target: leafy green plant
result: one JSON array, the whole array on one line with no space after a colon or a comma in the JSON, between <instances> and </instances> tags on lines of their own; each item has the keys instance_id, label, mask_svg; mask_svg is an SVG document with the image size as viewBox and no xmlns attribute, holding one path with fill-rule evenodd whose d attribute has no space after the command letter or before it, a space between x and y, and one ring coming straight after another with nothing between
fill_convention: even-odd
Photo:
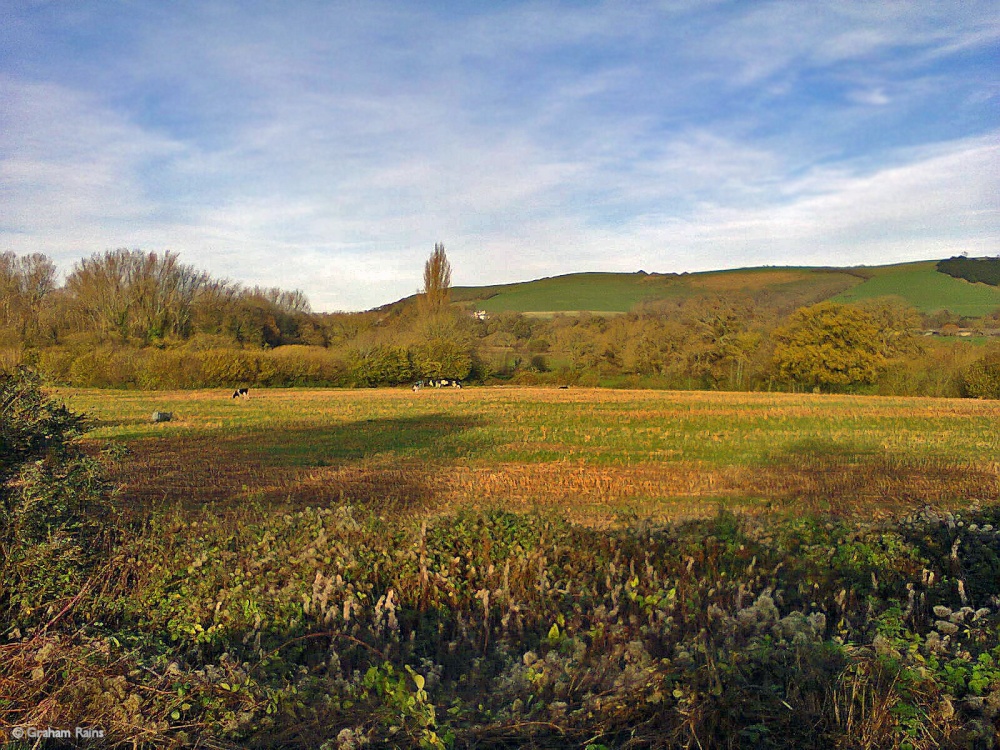
<instances>
[{"instance_id":1,"label":"leafy green plant","mask_svg":"<svg viewBox=\"0 0 1000 750\"><path fill-rule=\"evenodd\" d=\"M441 737L436 730L436 707L429 700L425 685L425 678L406 664L404 673L396 672L391 663L387 662L379 666L371 666L365 674L362 684L364 688L375 693L383 702L386 709L390 711L392 718L405 727L413 727L421 747L430 750L443 750L450 744L451 738L450 732ZM412 679L413 689L408 684Z\"/></svg>"}]
</instances>

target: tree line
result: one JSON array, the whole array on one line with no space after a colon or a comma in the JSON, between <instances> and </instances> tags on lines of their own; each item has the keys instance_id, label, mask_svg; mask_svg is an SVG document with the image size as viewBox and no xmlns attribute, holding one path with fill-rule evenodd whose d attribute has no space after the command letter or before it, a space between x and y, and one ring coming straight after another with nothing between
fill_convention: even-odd
<instances>
[{"instance_id":1,"label":"tree line","mask_svg":"<svg viewBox=\"0 0 1000 750\"><path fill-rule=\"evenodd\" d=\"M215 278L179 261L176 254L119 249L93 255L74 264L64 283L58 286L55 263L42 254L18 256L11 252L0 254L0 344L33 347L107 343L136 347L169 345L199 335L220 335L233 344L261 347L297 343L324 343L312 334L309 302L301 291L290 292L275 288L248 287Z\"/></svg>"},{"instance_id":2,"label":"tree line","mask_svg":"<svg viewBox=\"0 0 1000 750\"><path fill-rule=\"evenodd\" d=\"M975 283L982 283L993 286L1000 286L1000 256L993 258L970 258L962 256L956 256L938 262L936 266L937 270L956 278L960 278Z\"/></svg>"},{"instance_id":3,"label":"tree line","mask_svg":"<svg viewBox=\"0 0 1000 750\"><path fill-rule=\"evenodd\" d=\"M963 321L945 312L925 317L899 300L885 299L852 306L804 297L796 308L763 292L713 294L644 303L625 315L578 314L539 318L508 312L482 317L472 315L472 303L454 303L450 296L451 266L440 243L426 262L421 295L363 313L314 313L302 291L245 286L216 278L180 261L175 254L123 249L97 253L76 263L60 286L55 264L44 255L0 254L0 367L28 363L51 382L80 386L157 388L253 385L392 386L429 378L544 384L747 390L771 389L870 392L949 396L1000 397L1000 351L963 342L929 340L916 334L922 328ZM1000 310L977 324L1000 327Z\"/></svg>"}]
</instances>

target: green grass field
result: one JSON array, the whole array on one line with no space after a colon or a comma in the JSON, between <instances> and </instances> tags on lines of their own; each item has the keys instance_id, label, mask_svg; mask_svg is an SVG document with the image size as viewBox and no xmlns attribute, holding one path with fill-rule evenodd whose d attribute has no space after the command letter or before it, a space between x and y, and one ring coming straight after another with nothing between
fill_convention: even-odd
<instances>
[{"instance_id":1,"label":"green grass field","mask_svg":"<svg viewBox=\"0 0 1000 750\"><path fill-rule=\"evenodd\" d=\"M587 312L598 313L624 313L647 301L691 298L707 294L741 292L751 293L766 290L780 299L815 301L828 297L863 281L861 277L835 269L785 268L756 268L691 274L593 273L573 274L508 285L480 288L457 288L453 297L456 301L490 312L512 311L540 315Z\"/></svg>"},{"instance_id":2,"label":"green grass field","mask_svg":"<svg viewBox=\"0 0 1000 750\"><path fill-rule=\"evenodd\" d=\"M1000 456L1000 436L995 429L1000 410L997 403L963 400L791 394L570 390L495 387L450 391L289 389L257 390L250 402L234 401L218 391L171 392L63 391L70 405L94 417L93 438L134 440L148 438L221 437L272 434L274 439L255 444L269 447L267 452L301 463L379 455L437 460L460 458L488 462L517 460L532 463L576 460L595 465L621 465L678 459L703 461L718 466L759 464L803 444L826 445L831 453L887 451L894 454L971 461ZM147 417L155 409L174 411L176 421L151 425Z\"/></svg>"},{"instance_id":3,"label":"green grass field","mask_svg":"<svg viewBox=\"0 0 1000 750\"><path fill-rule=\"evenodd\" d=\"M665 518L705 514L722 502L749 506L831 495L843 502L910 493L936 500L973 491L997 495L1000 406L994 402L814 395L492 388L455 390L279 390L257 391L250 402L233 401L223 392L157 392L62 391L72 408L93 415L92 440L124 440L140 457L140 468L128 477L131 490L143 497L155 495L218 498L264 495L277 499L374 498L382 491L431 508L495 503L517 508L538 505L566 509L575 519L606 523L624 508ZM148 421L153 410L173 411L176 421L154 425Z\"/></svg>"},{"instance_id":4,"label":"green grass field","mask_svg":"<svg viewBox=\"0 0 1000 750\"><path fill-rule=\"evenodd\" d=\"M688 287L670 277L607 273L585 273L550 278L502 287L494 296L477 303L474 307L491 312L512 311L526 313L544 313L590 311L595 312L626 312L642 301L650 299L666 299L685 295Z\"/></svg>"}]
</instances>

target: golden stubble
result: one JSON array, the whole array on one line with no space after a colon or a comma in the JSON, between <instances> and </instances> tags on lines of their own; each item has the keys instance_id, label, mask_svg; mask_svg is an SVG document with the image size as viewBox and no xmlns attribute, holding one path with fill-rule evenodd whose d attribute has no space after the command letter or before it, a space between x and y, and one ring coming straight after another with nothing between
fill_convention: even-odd
<instances>
[{"instance_id":1,"label":"golden stubble","mask_svg":"<svg viewBox=\"0 0 1000 750\"><path fill-rule=\"evenodd\" d=\"M391 511L438 513L469 506L556 512L580 522L601 526L636 517L671 520L712 515L721 507L748 512L824 510L841 513L882 513L925 503L941 505L1000 498L996 435L987 427L1000 421L998 403L964 400L752 393L625 391L595 389L471 388L460 390L257 390L249 402L231 401L217 391L145 393L62 392L95 416L94 440L124 435L133 456L115 467L125 505L138 508L165 502L227 506L253 499L291 505L353 502ZM416 451L392 443L394 426L412 424L441 430ZM323 459L323 442L354 439L359 454ZM149 426L147 412L155 408L177 412L176 422ZM800 453L771 449L770 440L793 440L806 436ZM366 426L376 425L379 448L368 451ZM760 446L754 461L739 452L746 443ZM477 436L466 454L459 433ZM710 459L696 457L708 448L720 451ZM454 453L439 450L438 441L453 446ZM959 442L964 446L960 455L948 453Z\"/></svg>"}]
</instances>

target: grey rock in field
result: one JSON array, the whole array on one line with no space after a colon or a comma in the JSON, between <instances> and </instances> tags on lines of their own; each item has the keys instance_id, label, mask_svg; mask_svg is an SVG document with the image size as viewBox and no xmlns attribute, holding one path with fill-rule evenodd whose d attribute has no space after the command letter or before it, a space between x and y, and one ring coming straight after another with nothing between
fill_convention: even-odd
<instances>
[{"instance_id":1,"label":"grey rock in field","mask_svg":"<svg viewBox=\"0 0 1000 750\"><path fill-rule=\"evenodd\" d=\"M173 418L173 413L169 412L163 412L157 411L152 414L151 422L155 423L164 422L170 422Z\"/></svg>"}]
</instances>

